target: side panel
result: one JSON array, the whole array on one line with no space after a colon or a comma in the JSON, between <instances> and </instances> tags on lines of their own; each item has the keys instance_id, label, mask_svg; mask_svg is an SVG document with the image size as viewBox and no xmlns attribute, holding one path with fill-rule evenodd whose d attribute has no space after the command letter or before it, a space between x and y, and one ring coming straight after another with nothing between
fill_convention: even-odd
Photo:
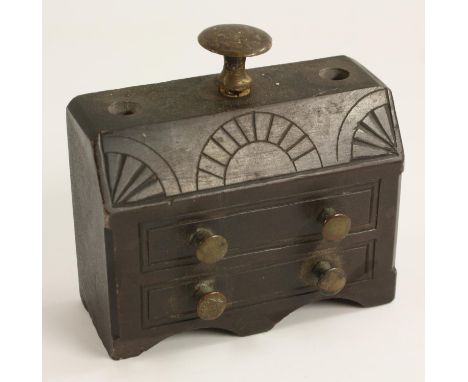
<instances>
[{"instance_id":1,"label":"side panel","mask_svg":"<svg viewBox=\"0 0 468 382\"><path fill-rule=\"evenodd\" d=\"M105 232L105 224L106 216L103 206L95 162L93 145L86 136L71 114L67 110L67 125L71 182L75 232L76 250L79 278L79 287L82 300L91 317L99 335L109 352L112 346L111 321L107 264L106 243L110 248L111 242L111 236Z\"/></svg>"}]
</instances>

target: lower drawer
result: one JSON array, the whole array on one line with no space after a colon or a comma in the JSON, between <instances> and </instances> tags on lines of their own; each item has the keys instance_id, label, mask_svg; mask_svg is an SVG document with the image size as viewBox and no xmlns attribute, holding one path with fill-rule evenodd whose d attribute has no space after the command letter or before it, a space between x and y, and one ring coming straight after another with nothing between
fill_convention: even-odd
<instances>
[{"instance_id":1,"label":"lower drawer","mask_svg":"<svg viewBox=\"0 0 468 382\"><path fill-rule=\"evenodd\" d=\"M242 266L224 271L216 272L215 289L221 292L227 297L228 303L227 310L237 310L259 303L314 292L314 288L306 284L300 276L309 258L314 255L310 251L310 245L303 244L270 250L278 252L275 257L279 256L284 259L276 263L257 267ZM146 285L141 288L142 298L142 319L143 327L148 328L170 324L178 322L198 319L196 313L197 300L194 296L195 285L206 278L214 279L208 275L199 275L195 277L187 278L170 283ZM339 253L342 260L342 264L347 276L348 284L359 281L372 278L374 262L374 240L342 248Z\"/></svg>"}]
</instances>

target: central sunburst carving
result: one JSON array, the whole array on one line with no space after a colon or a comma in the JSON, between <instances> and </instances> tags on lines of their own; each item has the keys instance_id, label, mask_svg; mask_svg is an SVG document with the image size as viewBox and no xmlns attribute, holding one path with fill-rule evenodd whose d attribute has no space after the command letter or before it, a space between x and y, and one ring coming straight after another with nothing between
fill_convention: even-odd
<instances>
[{"instance_id":1,"label":"central sunburst carving","mask_svg":"<svg viewBox=\"0 0 468 382\"><path fill-rule=\"evenodd\" d=\"M276 114L264 112L252 112L232 119L225 123L214 132L205 145L199 159L197 178L197 189L204 189L286 174L318 168L322 166L320 157L315 146L307 134L293 122Z\"/></svg>"}]
</instances>

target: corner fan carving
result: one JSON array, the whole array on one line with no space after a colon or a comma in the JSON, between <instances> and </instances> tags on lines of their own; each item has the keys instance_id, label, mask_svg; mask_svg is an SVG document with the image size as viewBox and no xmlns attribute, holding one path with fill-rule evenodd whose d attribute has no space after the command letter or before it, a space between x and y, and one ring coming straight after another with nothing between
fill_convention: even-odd
<instances>
[{"instance_id":1,"label":"corner fan carving","mask_svg":"<svg viewBox=\"0 0 468 382\"><path fill-rule=\"evenodd\" d=\"M391 107L391 94L386 90L376 90L359 99L347 113L341 125L336 148L338 163L345 163L350 161L382 156L395 155L399 155L397 140L397 136L395 131L397 124L393 117Z\"/></svg>"},{"instance_id":2,"label":"corner fan carving","mask_svg":"<svg viewBox=\"0 0 468 382\"><path fill-rule=\"evenodd\" d=\"M322 162L316 147L308 135L293 122L281 116L266 112L252 112L234 118L220 126L210 137L205 145L199 158L197 169L197 190L206 189L258 179L270 177L318 168L322 167Z\"/></svg>"},{"instance_id":3,"label":"corner fan carving","mask_svg":"<svg viewBox=\"0 0 468 382\"><path fill-rule=\"evenodd\" d=\"M113 205L121 207L141 203L147 203L171 195L179 194L181 191L180 185L174 172L167 162L155 151L150 147L145 144L128 137L112 136L114 137L106 137L103 143L103 151L106 170L109 195Z\"/></svg>"}]
</instances>

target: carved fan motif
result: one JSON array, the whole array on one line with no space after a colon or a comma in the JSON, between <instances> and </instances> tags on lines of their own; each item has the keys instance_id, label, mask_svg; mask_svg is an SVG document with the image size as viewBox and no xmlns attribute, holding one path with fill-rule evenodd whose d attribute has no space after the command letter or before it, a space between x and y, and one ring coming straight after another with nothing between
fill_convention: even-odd
<instances>
[{"instance_id":1,"label":"carved fan motif","mask_svg":"<svg viewBox=\"0 0 468 382\"><path fill-rule=\"evenodd\" d=\"M392 127L392 121L388 103L370 111L362 120L358 122L356 129L353 135L352 146L352 159L360 159L377 156L398 154L395 133Z\"/></svg>"},{"instance_id":2,"label":"carved fan motif","mask_svg":"<svg viewBox=\"0 0 468 382\"><path fill-rule=\"evenodd\" d=\"M101 138L101 144L109 197L112 205L119 207L141 203L157 201L162 197L176 195L181 192L181 187L174 172L166 160L150 146L131 137L106 135Z\"/></svg>"},{"instance_id":3,"label":"carved fan motif","mask_svg":"<svg viewBox=\"0 0 468 382\"><path fill-rule=\"evenodd\" d=\"M107 174L111 199L114 205L119 205L144 201L165 194L163 186L156 174L146 165L137 159L125 154L109 152L105 154L107 170Z\"/></svg>"},{"instance_id":4,"label":"carved fan motif","mask_svg":"<svg viewBox=\"0 0 468 382\"><path fill-rule=\"evenodd\" d=\"M306 133L290 120L272 113L260 112L253 112L231 119L216 130L206 143L201 153L198 166L197 183L198 189L205 189L257 179L269 177L322 167L321 159L314 144Z\"/></svg>"},{"instance_id":5,"label":"carved fan motif","mask_svg":"<svg viewBox=\"0 0 468 382\"><path fill-rule=\"evenodd\" d=\"M340 126L336 147L336 158L338 164L349 163L350 161L371 158L388 156L393 157L399 156L402 152L399 141L399 132L390 91L387 89L378 89L370 92L361 97L348 111Z\"/></svg>"}]
</instances>

